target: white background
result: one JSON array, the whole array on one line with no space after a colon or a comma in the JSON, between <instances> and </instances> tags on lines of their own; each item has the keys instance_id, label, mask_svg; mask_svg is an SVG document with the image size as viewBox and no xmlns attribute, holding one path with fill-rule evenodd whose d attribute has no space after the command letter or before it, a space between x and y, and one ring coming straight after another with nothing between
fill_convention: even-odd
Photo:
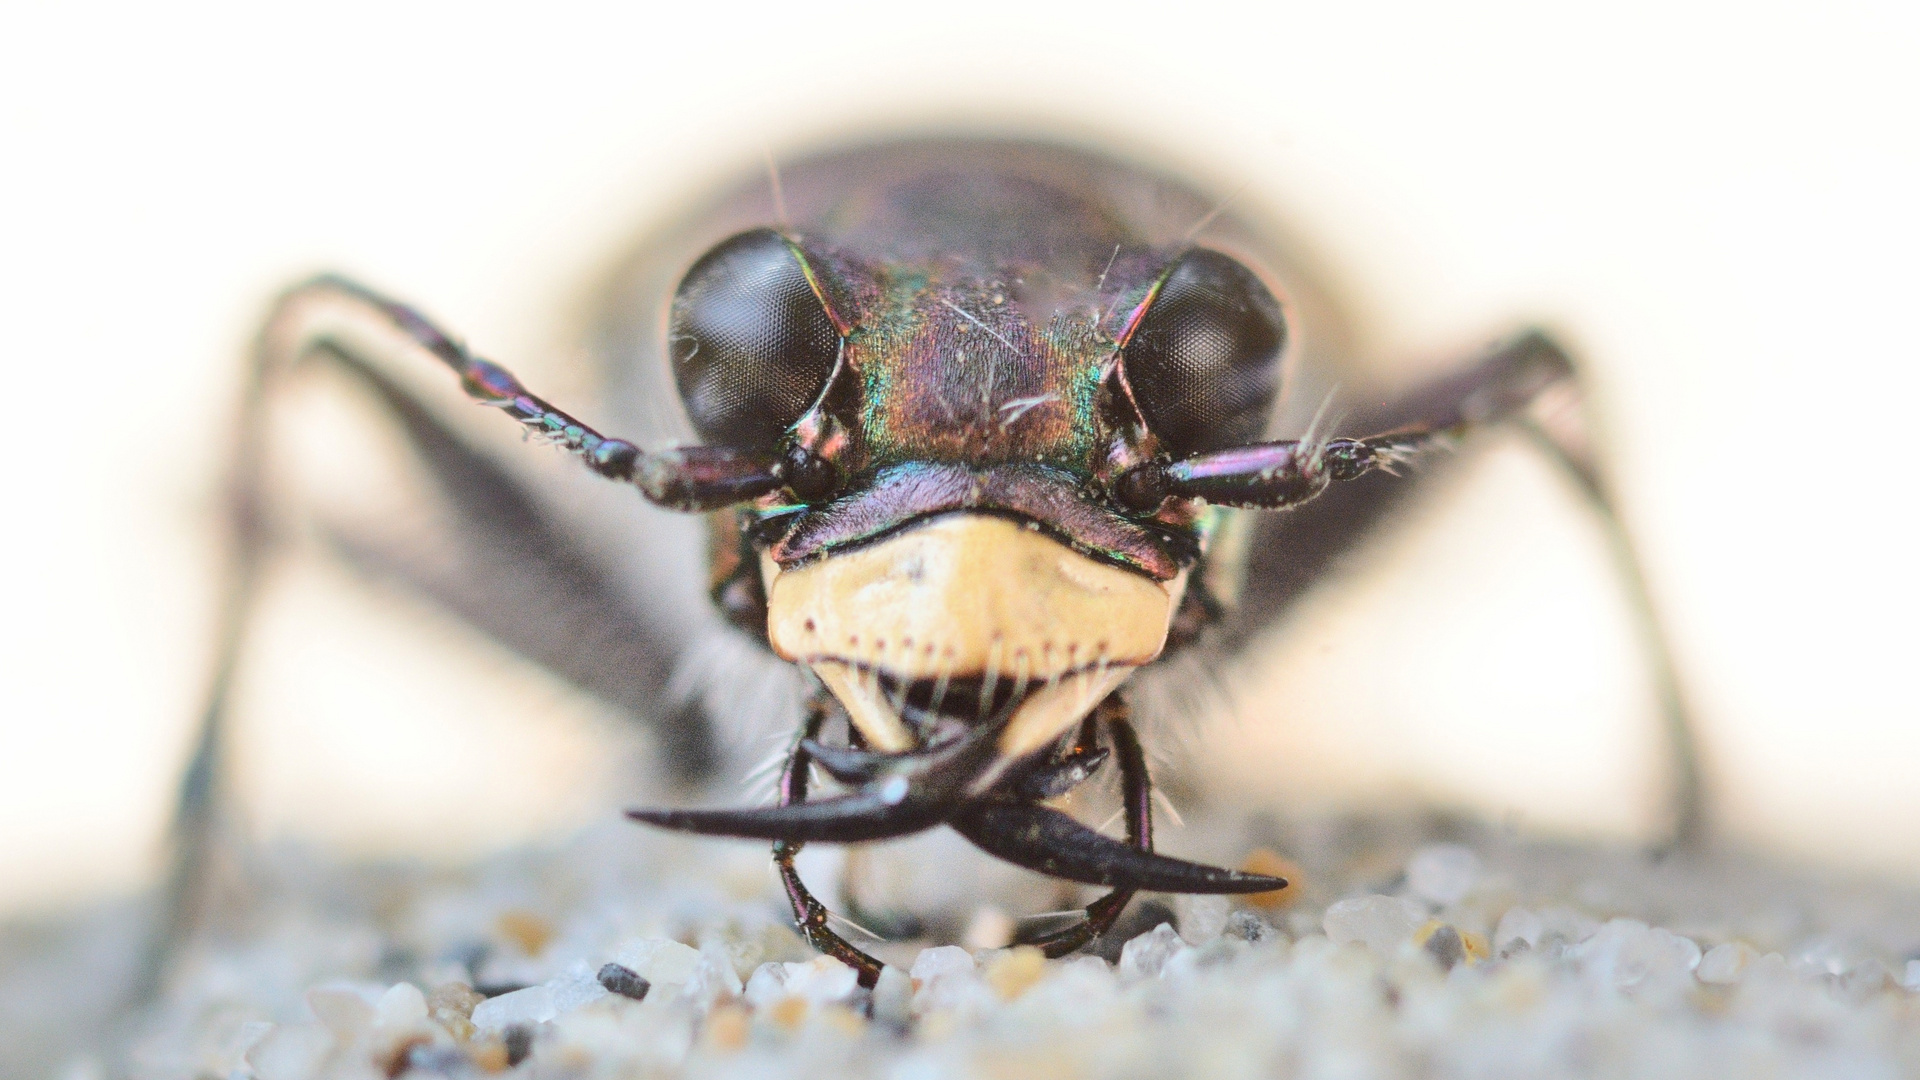
<instances>
[{"instance_id":1,"label":"white background","mask_svg":"<svg viewBox=\"0 0 1920 1080\"><path fill-rule=\"evenodd\" d=\"M302 273L338 266L418 301L496 359L533 364L577 292L651 214L761 155L900 124L998 124L1143 145L1286 217L1341 280L1383 354L1431 358L1531 317L1550 320L1585 351L1612 441L1610 461L1701 708L1721 819L1736 840L1920 875L1920 707L1914 703L1913 466L1906 433L1920 398L1915 296L1920 290L1920 39L1910 5L1468 3L1434 4L1086 5L539 5L508 16L467 5L8 5L0 20L0 356L10 423L0 535L0 905L34 908L147 881L203 674L210 604L209 520L243 343L271 292ZM1241 686L1239 714L1202 732L1220 799L1432 798L1553 828L1635 833L1654 793L1645 694L1591 535L1549 475L1517 453L1496 451L1415 527L1378 548L1376 572L1304 616L1286 645ZM244 756L259 828L337 846L458 855L604 812L601 717L534 674L497 662L430 615L363 596L336 571L290 575L248 701Z\"/></svg>"}]
</instances>

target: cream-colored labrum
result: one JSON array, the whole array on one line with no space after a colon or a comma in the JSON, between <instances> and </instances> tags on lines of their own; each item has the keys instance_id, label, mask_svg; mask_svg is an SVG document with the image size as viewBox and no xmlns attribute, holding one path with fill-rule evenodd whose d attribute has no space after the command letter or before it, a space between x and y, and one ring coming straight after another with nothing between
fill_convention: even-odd
<instances>
[{"instance_id":1,"label":"cream-colored labrum","mask_svg":"<svg viewBox=\"0 0 1920 1080\"><path fill-rule=\"evenodd\" d=\"M880 684L881 674L903 681L989 676L1028 688L1001 738L1001 753L1014 758L1040 749L1069 729L1135 670L1159 656L1185 587L1185 572L1166 582L1089 558L1028 525L988 514L954 513L932 518L887 539L788 571L764 561L770 646L784 659L808 664L842 703L870 745L889 753L913 749L914 738Z\"/></svg>"}]
</instances>

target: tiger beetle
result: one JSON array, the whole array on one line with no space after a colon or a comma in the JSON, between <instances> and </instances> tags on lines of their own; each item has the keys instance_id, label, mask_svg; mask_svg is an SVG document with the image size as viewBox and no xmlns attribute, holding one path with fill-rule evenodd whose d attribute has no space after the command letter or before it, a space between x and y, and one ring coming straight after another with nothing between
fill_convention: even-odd
<instances>
[{"instance_id":1,"label":"tiger beetle","mask_svg":"<svg viewBox=\"0 0 1920 1080\"><path fill-rule=\"evenodd\" d=\"M1180 182L1097 153L1034 141L963 138L896 141L816 156L741 188L682 221L608 293L606 324L614 386L601 411L618 415L670 376L689 439L650 445L607 434L557 407L409 307L343 277L319 277L282 295L260 333L240 433L228 599L213 693L180 803L169 936L190 928L210 845L226 699L260 578L268 509L262 465L266 403L298 361L329 364L372 392L454 511L456 535L436 562L365 536L343 536L340 551L431 598L490 637L653 726L671 770L695 778L713 767L708 717L668 688L685 648L662 613L636 606L518 479L462 438L396 371L439 362L468 395L660 507L706 517L712 602L733 629L810 674L811 694L779 775L777 804L737 809L642 808L628 816L656 828L765 841L806 940L875 983L882 965L839 935L794 868L803 844L882 841L946 825L991 855L1044 875L1108 889L1073 925L1027 939L1056 957L1106 933L1136 892L1253 893L1285 888L1284 880L1167 857L1153 851L1149 766L1127 704L1130 677L1183 651L1231 657L1417 486L1395 469L1493 424L1519 429L1572 476L1610 537L1661 694L1673 768L1672 839L1689 842L1704 828L1700 784L1683 701L1636 562L1585 444L1574 364L1546 333L1522 331L1443 376L1394 395L1366 395L1344 422L1364 437L1271 438L1292 403L1280 399L1285 368L1323 379L1340 341L1331 307L1280 245ZM1048 803L1107 767L1118 772L1126 839L1111 838ZM844 792L810 798L815 767Z\"/></svg>"}]
</instances>

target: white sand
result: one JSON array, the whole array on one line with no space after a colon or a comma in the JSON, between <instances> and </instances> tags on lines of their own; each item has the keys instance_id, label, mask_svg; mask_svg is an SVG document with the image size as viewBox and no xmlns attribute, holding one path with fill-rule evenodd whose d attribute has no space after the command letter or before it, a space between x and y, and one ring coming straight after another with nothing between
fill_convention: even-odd
<instances>
[{"instance_id":1,"label":"white sand","mask_svg":"<svg viewBox=\"0 0 1920 1080\"><path fill-rule=\"evenodd\" d=\"M1178 923L1136 936L1112 964L1092 956L1042 963L1029 950L888 947L894 968L872 996L854 988L851 970L815 957L793 936L759 847L664 837L613 824L549 850L518 852L461 872L331 867L288 853L272 858L245 939L203 948L180 969L162 1006L115 1027L135 1048L124 1058L97 1034L137 921L128 906L12 942L0 1015L16 1066L70 1076L297 1078L491 1074L525 1051L511 1075L554 1077L704 1076L1067 1077L1729 1076L1890 1077L1920 1074L1920 908L1915 891L1800 872L1729 856L1656 862L1629 850L1528 842L1468 824L1434 821L1336 821L1284 830L1257 823L1181 829L1170 836L1182 851L1234 861L1261 841L1304 865L1298 900L1280 910L1203 899L1174 902ZM932 906L975 883L1006 908L1055 902L1037 878L984 876L937 844L901 860L907 875L959 877L918 894ZM643 1002L606 992L596 974L614 962L651 982ZM528 986L480 1003L462 984ZM975 939L1007 924L996 912L973 914ZM830 881L831 855L813 868Z\"/></svg>"}]
</instances>

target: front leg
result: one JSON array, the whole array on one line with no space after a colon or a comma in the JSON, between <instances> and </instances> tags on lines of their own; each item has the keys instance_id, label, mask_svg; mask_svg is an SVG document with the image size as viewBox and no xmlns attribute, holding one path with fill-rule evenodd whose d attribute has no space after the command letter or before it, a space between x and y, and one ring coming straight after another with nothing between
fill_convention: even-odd
<instances>
[{"instance_id":1,"label":"front leg","mask_svg":"<svg viewBox=\"0 0 1920 1080\"><path fill-rule=\"evenodd\" d=\"M860 985L869 989L876 985L883 966L882 962L857 948L829 927L830 912L811 892L798 875L794 860L806 841L779 839L772 844L773 859L793 911L797 928L814 948L856 969ZM809 747L818 737L827 715L827 705L823 693L817 693L807 706L807 715L801 735L790 754L778 786L778 805L784 808L805 803L812 760Z\"/></svg>"},{"instance_id":2,"label":"front leg","mask_svg":"<svg viewBox=\"0 0 1920 1080\"><path fill-rule=\"evenodd\" d=\"M1419 489L1421 476L1391 476L1391 468L1370 467L1338 484L1336 448L1353 445L1390 447L1392 458L1425 464L1435 450L1459 444L1486 427L1504 426L1519 430L1569 477L1602 528L1658 698L1669 775L1663 848L1698 846L1708 837L1709 825L1698 737L1666 634L1626 525L1595 461L1577 372L1566 352L1546 334L1532 330L1510 340L1458 371L1359 411L1353 422L1384 433L1365 439L1324 442L1316 463L1313 444L1267 444L1263 465L1283 467L1263 474L1259 467L1234 469L1219 456L1177 464L1186 483L1210 485L1204 497L1227 505L1274 506L1274 493L1300 495L1285 512L1260 519L1251 540L1239 604L1223 621L1217 641L1229 651L1243 648L1276 621Z\"/></svg>"},{"instance_id":3,"label":"front leg","mask_svg":"<svg viewBox=\"0 0 1920 1080\"><path fill-rule=\"evenodd\" d=\"M786 481L786 466L768 454L724 446L697 445L645 452L628 440L608 437L527 389L508 369L473 354L415 310L343 277L323 276L289 291L281 298L260 337L258 369L263 376L320 349L347 355L420 353L452 370L466 394L481 404L498 409L523 426L530 436L574 454L596 474L614 481L634 484L647 499L665 508L684 511L714 510L746 502L780 488Z\"/></svg>"},{"instance_id":4,"label":"front leg","mask_svg":"<svg viewBox=\"0 0 1920 1080\"><path fill-rule=\"evenodd\" d=\"M609 580L507 472L468 444L394 374L409 367L448 366L471 398L505 412L536 437L579 455L598 475L635 485L650 500L673 509L705 509L754 497L782 484L780 466L768 457L727 448L691 447L647 453L622 440L608 438L531 393L503 368L479 358L416 311L348 280L328 276L292 288L278 300L253 344L231 456L225 550L213 669L177 800L158 922L131 989L133 1001L148 1001L158 992L172 956L222 905L215 882L229 810L225 770L232 689L241 666L270 546L273 507L269 492L270 406L287 388L288 374L309 359L352 377L395 423L452 520L429 550L411 550L385 537L322 520L321 530L356 568L424 594L493 639L636 716L655 721L670 750L671 766L687 779L702 774L712 760L701 717L670 697L667 687L674 647L661 620L631 607Z\"/></svg>"}]
</instances>

